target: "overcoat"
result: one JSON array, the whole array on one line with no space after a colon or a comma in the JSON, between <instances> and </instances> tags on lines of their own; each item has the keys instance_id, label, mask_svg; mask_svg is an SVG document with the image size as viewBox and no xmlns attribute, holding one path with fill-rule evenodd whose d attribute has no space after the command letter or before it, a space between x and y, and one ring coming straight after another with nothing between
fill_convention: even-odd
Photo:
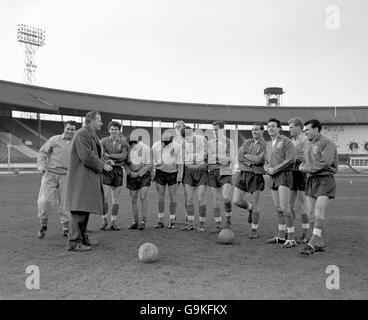
<instances>
[{"instance_id":1,"label":"overcoat","mask_svg":"<svg viewBox=\"0 0 368 320\"><path fill-rule=\"evenodd\" d=\"M102 180L102 174L104 163L101 159L102 151L102 147L98 138L92 127L85 125L76 132L71 143L70 150L69 165L67 173L66 191L65 204L66 210L75 211L81 211L98 214L103 214L104 210L104 199Z\"/></svg>"}]
</instances>

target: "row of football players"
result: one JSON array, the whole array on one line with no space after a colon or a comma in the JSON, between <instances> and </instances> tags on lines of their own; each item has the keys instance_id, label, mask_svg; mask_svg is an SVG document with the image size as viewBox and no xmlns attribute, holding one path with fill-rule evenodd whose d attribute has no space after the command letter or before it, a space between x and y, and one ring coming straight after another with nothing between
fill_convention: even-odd
<instances>
[{"instance_id":1,"label":"row of football players","mask_svg":"<svg viewBox=\"0 0 368 320\"><path fill-rule=\"evenodd\" d=\"M264 124L255 122L252 127L252 138L244 141L238 151L236 160L233 140L226 138L224 121L213 122L214 137L208 140L202 135L196 133L181 120L175 123L176 135L174 139L168 134L164 134L161 139L150 148L136 137L132 135L128 141L122 136L120 123L112 121L108 127L110 135L101 140L104 161L111 164L113 169L102 173L105 198L105 206L102 219L101 230L108 229L108 196L112 201L110 230L120 230L116 222L119 210L119 196L123 185L124 168L127 175L126 183L130 193L134 222L128 228L143 230L147 219L147 193L152 181L155 182L158 195L158 221L156 228L164 228L165 194L167 185L170 199L170 214L168 228L174 228L176 220L176 197L179 184L183 184L186 210L185 231L194 230L194 197L197 193L199 220L198 231L204 232L207 208L206 199L207 188L211 188L213 199L213 215L217 226L210 232L218 232L222 229L221 206L225 207L225 227L231 229L232 204L249 211L248 222L252 224L249 238L254 239L258 237L257 232L260 214L259 198L265 187L264 176L271 191L278 218L278 234L270 239L267 243L281 243L283 248L292 248L298 243L308 243L301 253L309 254L326 249L321 238L325 211L329 199L334 198L336 186L334 176L337 170L337 151L333 142L321 135L321 123L317 120L310 120L305 123L298 117L289 121L291 139L281 134L281 122L276 119L270 119L267 124L267 130L272 140L267 142L264 138ZM63 134L50 138L40 150L38 162L39 171L43 174L38 202L38 209L41 226L38 237L43 238L47 229L48 210L47 205L57 196L60 219L63 225L64 235L68 234L68 215L62 208L64 183L68 158L68 146L78 124L71 122L67 122ZM295 210L301 213L302 232L299 238L295 240L294 233ZM236 161L240 171L233 180L233 171ZM314 217L314 227L310 229L310 217ZM141 203L141 218L139 218L138 199ZM245 200L245 193L250 193L250 201ZM312 238L308 239L309 230L312 230Z\"/></svg>"},{"instance_id":2,"label":"row of football players","mask_svg":"<svg viewBox=\"0 0 368 320\"><path fill-rule=\"evenodd\" d=\"M176 218L176 197L178 186L181 182L184 188L186 215L184 231L195 230L194 223L195 210L193 201L196 193L198 200L199 223L197 230L202 233L205 228L207 206L206 201L206 190L210 187L213 197L213 215L217 226L211 232L218 233L222 227L221 206L225 211L225 227L231 229L232 204L249 211L248 221L251 225L249 238L254 239L258 237L257 231L260 215L259 198L265 187L265 176L276 210L279 222L277 235L268 240L267 243L281 243L283 248L292 248L298 243L309 244L301 251L306 254L326 250L322 238L322 232L325 210L329 199L334 198L336 187L334 176L338 167L336 147L331 140L321 135L321 123L317 120L310 120L305 123L298 117L289 120L290 139L280 133L282 124L276 119L270 119L267 124L267 130L272 140L267 142L264 138L264 124L255 122L252 127L252 138L244 141L237 153L236 161L233 141L225 136L223 121L213 122L214 139L207 140L203 135L196 133L182 121L177 121L175 127L177 134L174 139L164 134L161 140L155 143L151 149L132 135L129 141L130 146L121 147L117 144L119 150L125 149L129 156L121 156L130 162L124 164L127 172L127 187L130 191L134 223L128 228L144 230L147 216L147 192L152 180L156 183L158 198L158 222L156 228L164 228L165 194L167 185L170 199L169 209L170 213L168 227L174 229ZM121 167L116 167L113 172L103 174L106 194L110 191L112 198L111 222L110 230L118 229L115 222L118 210L118 198L122 177ZM115 123L115 127L110 124L110 137L101 140L105 150L112 150L106 155L116 161L116 151L108 141L113 141L113 130L117 138L120 130L119 123ZM302 234L295 241L294 224L296 211L301 213ZM233 168L237 161L240 173L233 179ZM102 218L102 229L107 229L107 215ZM141 219L138 213L138 197L141 202ZM313 217L314 226L310 229L310 217ZM245 200L246 193L250 194L250 201ZM308 236L311 229L312 234L310 241Z\"/></svg>"}]
</instances>

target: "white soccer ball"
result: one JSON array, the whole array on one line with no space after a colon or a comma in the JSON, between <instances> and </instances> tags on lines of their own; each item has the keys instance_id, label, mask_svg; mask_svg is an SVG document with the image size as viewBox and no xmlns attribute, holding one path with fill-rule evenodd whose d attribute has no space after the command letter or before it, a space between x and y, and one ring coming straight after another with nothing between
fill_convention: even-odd
<instances>
[{"instance_id":1,"label":"white soccer ball","mask_svg":"<svg viewBox=\"0 0 368 320\"><path fill-rule=\"evenodd\" d=\"M218 239L221 244L232 244L235 238L235 236L232 230L230 229L222 229L218 235Z\"/></svg>"},{"instance_id":2,"label":"white soccer ball","mask_svg":"<svg viewBox=\"0 0 368 320\"><path fill-rule=\"evenodd\" d=\"M138 254L139 260L145 263L151 263L156 260L156 259L158 255L158 250L156 246L152 243L146 243L142 245L141 245L138 251Z\"/></svg>"}]
</instances>

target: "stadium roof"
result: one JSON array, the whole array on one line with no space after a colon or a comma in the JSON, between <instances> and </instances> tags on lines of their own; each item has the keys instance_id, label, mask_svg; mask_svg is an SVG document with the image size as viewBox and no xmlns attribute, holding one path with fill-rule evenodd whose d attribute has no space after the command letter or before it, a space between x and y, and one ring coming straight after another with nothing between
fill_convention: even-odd
<instances>
[{"instance_id":1,"label":"stadium roof","mask_svg":"<svg viewBox=\"0 0 368 320\"><path fill-rule=\"evenodd\" d=\"M324 124L368 124L368 106L354 107L279 107L203 104L157 101L126 98L76 92L28 85L0 80L0 105L5 105L16 110L79 115L84 115L87 111L94 110L111 114L122 119L174 121L180 119L190 122L199 122L206 123L221 119L228 123L241 124L248 124L258 121L266 122L269 118L274 117L285 123L292 117L300 117L305 120L313 118L318 119Z\"/></svg>"}]
</instances>

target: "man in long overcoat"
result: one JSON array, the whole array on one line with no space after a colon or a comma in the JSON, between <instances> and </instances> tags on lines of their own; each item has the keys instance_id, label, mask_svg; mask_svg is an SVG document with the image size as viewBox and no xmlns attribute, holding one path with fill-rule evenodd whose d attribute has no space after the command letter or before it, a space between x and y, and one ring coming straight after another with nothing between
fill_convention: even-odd
<instances>
[{"instance_id":1,"label":"man in long overcoat","mask_svg":"<svg viewBox=\"0 0 368 320\"><path fill-rule=\"evenodd\" d=\"M104 210L104 198L101 174L103 170L111 171L112 167L101 159L102 151L101 143L97 136L96 131L100 130L102 124L100 112L95 111L91 111L86 114L85 125L76 132L71 144L68 173L67 171L66 196L65 205L67 210L71 212L70 230L67 249L70 251L75 251L79 252L91 250L91 243L86 234L85 235L90 213L99 214L103 214Z\"/></svg>"}]
</instances>

